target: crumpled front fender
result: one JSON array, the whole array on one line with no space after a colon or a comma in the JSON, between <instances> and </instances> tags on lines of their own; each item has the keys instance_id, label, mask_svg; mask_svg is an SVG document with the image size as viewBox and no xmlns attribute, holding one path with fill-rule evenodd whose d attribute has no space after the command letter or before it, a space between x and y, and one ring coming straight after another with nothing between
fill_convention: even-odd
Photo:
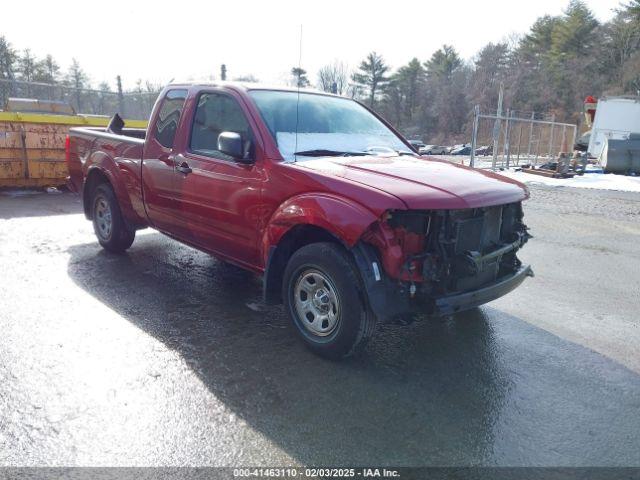
<instances>
[{"instance_id":1,"label":"crumpled front fender","mask_svg":"<svg viewBox=\"0 0 640 480\"><path fill-rule=\"evenodd\" d=\"M322 193L309 193L290 198L279 207L270 218L265 229L262 240L262 255L266 266L270 249L277 246L283 236L293 227L301 225L310 225L321 228L328 232L340 241L347 247L352 247L371 224L377 220L376 216L371 211L360 205L337 195Z\"/></svg>"}]
</instances>

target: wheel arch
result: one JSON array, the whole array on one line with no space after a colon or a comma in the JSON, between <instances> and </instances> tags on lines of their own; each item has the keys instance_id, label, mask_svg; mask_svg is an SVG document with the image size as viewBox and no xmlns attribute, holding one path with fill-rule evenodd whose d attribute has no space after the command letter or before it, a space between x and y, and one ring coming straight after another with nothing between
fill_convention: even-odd
<instances>
[{"instance_id":1,"label":"wheel arch","mask_svg":"<svg viewBox=\"0 0 640 480\"><path fill-rule=\"evenodd\" d=\"M364 207L341 197L325 194L305 194L291 199L284 203L272 216L265 229L262 245L262 252L265 269L263 284L264 301L269 305L282 302L281 291L284 270L289 259L299 248L316 242L332 242L340 245L348 251L355 245L366 230L377 218L373 213Z\"/></svg>"},{"instance_id":2,"label":"wheel arch","mask_svg":"<svg viewBox=\"0 0 640 480\"><path fill-rule=\"evenodd\" d=\"M109 184L113 189L113 185L109 177L104 170L98 167L94 167L89 170L83 188L83 207L85 216L88 220L92 220L92 212L91 203L94 191L100 184Z\"/></svg>"},{"instance_id":3,"label":"wheel arch","mask_svg":"<svg viewBox=\"0 0 640 480\"><path fill-rule=\"evenodd\" d=\"M289 229L281 238L279 244L270 246L263 282L264 282L263 289L265 304L278 304L282 302L281 290L284 271L289 259L296 251L305 246L313 243L328 242L337 244L346 247L346 245L337 237L329 231L324 228L311 224L299 224Z\"/></svg>"},{"instance_id":4,"label":"wheel arch","mask_svg":"<svg viewBox=\"0 0 640 480\"><path fill-rule=\"evenodd\" d=\"M88 167L82 193L84 212L87 219L91 220L91 201L93 193L98 185L106 183L110 185L114 192L121 212L126 222L130 225L138 225L142 222L135 213L122 174L115 159L101 151L95 151L87 161Z\"/></svg>"}]
</instances>

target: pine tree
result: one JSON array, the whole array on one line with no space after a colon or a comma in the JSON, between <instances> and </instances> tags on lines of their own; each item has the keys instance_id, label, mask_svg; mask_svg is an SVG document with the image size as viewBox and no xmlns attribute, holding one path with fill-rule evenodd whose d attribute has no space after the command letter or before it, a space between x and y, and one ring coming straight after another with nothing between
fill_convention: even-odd
<instances>
[{"instance_id":1,"label":"pine tree","mask_svg":"<svg viewBox=\"0 0 640 480\"><path fill-rule=\"evenodd\" d=\"M437 50L425 64L427 75L431 77L450 79L454 71L462 65L462 61L455 49L451 46L445 44L441 49Z\"/></svg>"},{"instance_id":2,"label":"pine tree","mask_svg":"<svg viewBox=\"0 0 640 480\"><path fill-rule=\"evenodd\" d=\"M11 45L4 36L0 36L0 79L7 79L12 80L14 77L15 69L15 65L17 58L16 52Z\"/></svg>"},{"instance_id":3,"label":"pine tree","mask_svg":"<svg viewBox=\"0 0 640 480\"><path fill-rule=\"evenodd\" d=\"M627 14L633 19L638 22L640 22L640 0L632 0L631 2L627 4L624 8Z\"/></svg>"},{"instance_id":4,"label":"pine tree","mask_svg":"<svg viewBox=\"0 0 640 480\"><path fill-rule=\"evenodd\" d=\"M291 71L292 81L293 85L298 88L302 88L306 87L310 85L310 83L307 77L307 72L303 69L298 67L294 67Z\"/></svg>"},{"instance_id":5,"label":"pine tree","mask_svg":"<svg viewBox=\"0 0 640 480\"><path fill-rule=\"evenodd\" d=\"M505 81L509 70L511 53L506 43L500 43L496 44L490 43L481 49L476 58L474 64L474 70L472 75L469 96L473 103L481 105L483 110L494 109L497 104L499 88L500 83Z\"/></svg>"},{"instance_id":6,"label":"pine tree","mask_svg":"<svg viewBox=\"0 0 640 480\"><path fill-rule=\"evenodd\" d=\"M17 56L11 45L4 36L0 36L0 80L5 80L0 82L0 108L3 108L7 98L13 94L13 85L15 64Z\"/></svg>"},{"instance_id":7,"label":"pine tree","mask_svg":"<svg viewBox=\"0 0 640 480\"><path fill-rule=\"evenodd\" d=\"M60 72L60 68L56 61L53 59L52 55L48 54L38 65L38 76L37 80L42 82L54 84L59 80Z\"/></svg>"},{"instance_id":8,"label":"pine tree","mask_svg":"<svg viewBox=\"0 0 640 480\"><path fill-rule=\"evenodd\" d=\"M598 23L589 9L582 0L571 0L563 18L553 26L551 38L551 48L552 60L558 61L586 55L591 51L591 47L594 41L594 30L598 27Z\"/></svg>"},{"instance_id":9,"label":"pine tree","mask_svg":"<svg viewBox=\"0 0 640 480\"><path fill-rule=\"evenodd\" d=\"M549 56L552 46L552 38L554 30L560 21L559 17L553 17L546 15L537 20L532 27L530 32L522 39L519 45L517 54L522 57L525 62L534 67L538 67Z\"/></svg>"},{"instance_id":10,"label":"pine tree","mask_svg":"<svg viewBox=\"0 0 640 480\"><path fill-rule=\"evenodd\" d=\"M82 90L88 87L88 77L81 67L78 61L74 57L66 76L65 83L71 87L74 91L73 93L75 98L77 111L81 113L83 106L83 101Z\"/></svg>"},{"instance_id":11,"label":"pine tree","mask_svg":"<svg viewBox=\"0 0 640 480\"><path fill-rule=\"evenodd\" d=\"M33 82L34 78L37 74L37 68L38 62L36 58L32 55L30 49L25 49L22 56L18 60L18 70L20 74L20 80L27 82Z\"/></svg>"},{"instance_id":12,"label":"pine tree","mask_svg":"<svg viewBox=\"0 0 640 480\"><path fill-rule=\"evenodd\" d=\"M375 104L377 95L383 90L385 85L390 81L386 75L389 70L389 66L385 62L383 58L375 52L371 52L361 63L358 68L359 71L352 75L353 82L358 86L368 91L369 101L369 105L372 109Z\"/></svg>"},{"instance_id":13,"label":"pine tree","mask_svg":"<svg viewBox=\"0 0 640 480\"><path fill-rule=\"evenodd\" d=\"M399 68L397 72L392 78L392 80L398 90L403 101L402 110L408 122L413 121L414 113L418 106L417 103L419 92L424 86L426 76L426 72L419 60L414 57L408 64Z\"/></svg>"}]
</instances>

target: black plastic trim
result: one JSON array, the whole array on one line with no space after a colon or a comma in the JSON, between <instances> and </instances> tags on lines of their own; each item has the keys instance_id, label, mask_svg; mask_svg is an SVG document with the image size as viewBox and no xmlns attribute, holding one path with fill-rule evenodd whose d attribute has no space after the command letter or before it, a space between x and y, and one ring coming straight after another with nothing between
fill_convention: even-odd
<instances>
[{"instance_id":1,"label":"black plastic trim","mask_svg":"<svg viewBox=\"0 0 640 480\"><path fill-rule=\"evenodd\" d=\"M507 294L519 286L527 276L533 276L533 271L529 265L523 265L517 272L486 287L469 292L442 297L434 299L435 303L436 314L446 315L470 309L489 302Z\"/></svg>"}]
</instances>

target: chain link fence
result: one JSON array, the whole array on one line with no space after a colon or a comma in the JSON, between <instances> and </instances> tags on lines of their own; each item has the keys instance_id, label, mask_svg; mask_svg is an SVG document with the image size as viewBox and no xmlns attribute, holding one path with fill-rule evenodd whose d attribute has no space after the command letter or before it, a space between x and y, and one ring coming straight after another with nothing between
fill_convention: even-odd
<instances>
[{"instance_id":1,"label":"chain link fence","mask_svg":"<svg viewBox=\"0 0 640 480\"><path fill-rule=\"evenodd\" d=\"M556 159L560 153L570 154L576 139L577 125L557 122L553 114L540 114L533 112L520 112L508 109L505 114L483 114L477 106L474 110L474 116L471 149L471 166L492 167L507 167L524 163L535 165L541 164Z\"/></svg>"},{"instance_id":2,"label":"chain link fence","mask_svg":"<svg viewBox=\"0 0 640 480\"><path fill-rule=\"evenodd\" d=\"M9 98L25 98L45 101L61 101L70 104L75 112L80 114L101 115L111 116L117 112L125 118L144 120L148 119L157 96L158 92L137 91L131 92L116 92L83 88L75 88L69 85L28 82L13 80L0 79L0 109L4 108Z\"/></svg>"}]
</instances>

